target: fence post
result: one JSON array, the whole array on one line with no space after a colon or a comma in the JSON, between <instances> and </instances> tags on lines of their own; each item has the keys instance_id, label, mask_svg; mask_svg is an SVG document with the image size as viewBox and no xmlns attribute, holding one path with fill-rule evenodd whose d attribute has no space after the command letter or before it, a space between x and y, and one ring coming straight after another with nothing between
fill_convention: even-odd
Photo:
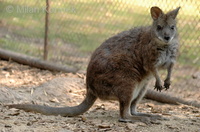
<instances>
[{"instance_id":1,"label":"fence post","mask_svg":"<svg viewBox=\"0 0 200 132\"><path fill-rule=\"evenodd\" d=\"M49 20L49 11L50 5L49 0L46 0L46 8L45 12L46 10L45 21L45 29L44 44L44 54L43 59L46 60L47 60L48 56L48 34Z\"/></svg>"}]
</instances>

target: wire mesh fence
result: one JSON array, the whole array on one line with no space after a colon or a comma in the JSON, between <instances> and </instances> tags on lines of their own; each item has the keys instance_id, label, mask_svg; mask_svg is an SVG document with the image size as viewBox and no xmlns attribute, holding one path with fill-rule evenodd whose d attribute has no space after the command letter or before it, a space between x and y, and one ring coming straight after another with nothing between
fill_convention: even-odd
<instances>
[{"instance_id":1,"label":"wire mesh fence","mask_svg":"<svg viewBox=\"0 0 200 132\"><path fill-rule=\"evenodd\" d=\"M150 15L149 10L151 6L158 6L165 11L173 9L181 5L181 10L178 16L178 24L181 46L178 62L175 73L182 82L188 79L198 72L200 65L200 0L179 0L175 1L171 0L124 0L70 0L72 1L64 0L58 0L56 1L50 1L49 22L49 43L48 50L49 48L48 60L56 63L60 63L64 65L69 65L81 69L85 69L92 51L102 43L107 38L121 31L137 26L141 26L150 25L152 21ZM0 48L7 49L43 59L44 42L46 2L45 0L22 0L18 1L14 0L0 0ZM194 83L195 86L199 87L199 83Z\"/></svg>"}]
</instances>

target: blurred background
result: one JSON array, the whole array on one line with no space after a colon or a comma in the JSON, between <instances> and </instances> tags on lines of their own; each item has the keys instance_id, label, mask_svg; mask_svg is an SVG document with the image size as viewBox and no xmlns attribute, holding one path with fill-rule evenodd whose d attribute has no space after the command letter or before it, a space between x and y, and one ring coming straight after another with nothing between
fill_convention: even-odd
<instances>
[{"instance_id":1,"label":"blurred background","mask_svg":"<svg viewBox=\"0 0 200 132\"><path fill-rule=\"evenodd\" d=\"M173 79L176 85L187 87L199 87L200 53L200 0L119 0L53 0L49 0L50 8L49 12L48 51L48 61L77 68L81 70L85 70L87 66L91 53L106 39L121 31L129 29L136 26L143 26L151 24L150 8L153 6L159 6L165 12L181 6L181 9L178 16L178 27L180 39L180 54L178 58L178 62L175 67ZM46 0L0 0L0 48L43 59L45 26Z\"/></svg>"}]
</instances>

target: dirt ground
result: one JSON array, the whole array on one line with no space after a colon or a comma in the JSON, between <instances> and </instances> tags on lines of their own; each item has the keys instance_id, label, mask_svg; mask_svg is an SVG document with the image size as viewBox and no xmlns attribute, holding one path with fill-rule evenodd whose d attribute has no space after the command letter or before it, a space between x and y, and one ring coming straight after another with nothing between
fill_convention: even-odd
<instances>
[{"instance_id":1,"label":"dirt ground","mask_svg":"<svg viewBox=\"0 0 200 132\"><path fill-rule=\"evenodd\" d=\"M10 61L11 62L0 60L0 132L74 132L104 131L113 132L156 132L200 132L200 112L199 108L183 105L174 105L164 104L149 100L144 99L138 107L139 111L149 113L158 114L164 116L168 120L159 121L153 124L149 125L140 122L134 123L124 123L118 122L119 113L118 110L118 101L103 101L97 100L90 110L82 115L75 117L48 116L35 113L25 112L21 110L4 108L4 104L19 103L33 103L54 106L58 107L61 106L71 106L79 104L83 99L85 95L85 74L73 74L69 73L51 72L46 70L42 70L23 65ZM175 83L173 87L177 87L166 93L175 95L190 100L200 100L200 77L198 72L194 72L182 83L179 85ZM178 80L174 79L172 80L175 82ZM183 69L185 73L187 70Z\"/></svg>"}]
</instances>

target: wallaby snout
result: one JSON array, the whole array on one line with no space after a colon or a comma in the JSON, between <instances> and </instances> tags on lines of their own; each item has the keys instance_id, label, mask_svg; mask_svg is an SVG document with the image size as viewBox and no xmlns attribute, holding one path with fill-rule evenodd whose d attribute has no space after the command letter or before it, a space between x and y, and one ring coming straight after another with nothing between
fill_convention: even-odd
<instances>
[{"instance_id":1,"label":"wallaby snout","mask_svg":"<svg viewBox=\"0 0 200 132\"><path fill-rule=\"evenodd\" d=\"M172 40L175 33L173 31L169 31L171 30L167 28L164 30L163 31L163 40L167 43L171 40Z\"/></svg>"},{"instance_id":2,"label":"wallaby snout","mask_svg":"<svg viewBox=\"0 0 200 132\"><path fill-rule=\"evenodd\" d=\"M169 36L165 36L164 38L167 42L168 40L169 42L170 38Z\"/></svg>"},{"instance_id":3,"label":"wallaby snout","mask_svg":"<svg viewBox=\"0 0 200 132\"><path fill-rule=\"evenodd\" d=\"M170 27L168 26L164 29L163 29L162 33L163 31L163 37L164 41L169 42L173 39L175 34L176 34L175 27L174 26Z\"/></svg>"}]
</instances>

